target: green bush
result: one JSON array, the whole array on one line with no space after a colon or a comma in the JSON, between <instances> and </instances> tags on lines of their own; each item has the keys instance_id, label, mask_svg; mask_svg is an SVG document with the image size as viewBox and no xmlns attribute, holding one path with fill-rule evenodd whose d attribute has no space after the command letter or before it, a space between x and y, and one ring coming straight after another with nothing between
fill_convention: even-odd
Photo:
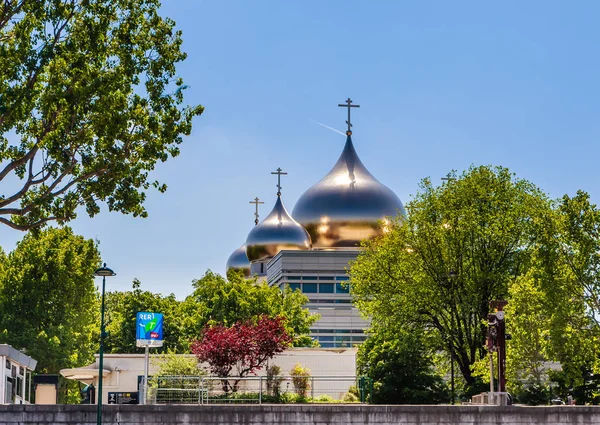
<instances>
[{"instance_id":1,"label":"green bush","mask_svg":"<svg viewBox=\"0 0 600 425\"><path fill-rule=\"evenodd\" d=\"M524 386L522 390L515 394L516 400L518 403L530 405L546 405L550 404L551 396L550 390L547 386L540 383L537 383L529 386Z\"/></svg>"},{"instance_id":2,"label":"green bush","mask_svg":"<svg viewBox=\"0 0 600 425\"><path fill-rule=\"evenodd\" d=\"M345 393L342 399L343 402L346 403L355 403L360 401L359 397L355 394L349 390L347 393Z\"/></svg>"},{"instance_id":3,"label":"green bush","mask_svg":"<svg viewBox=\"0 0 600 425\"><path fill-rule=\"evenodd\" d=\"M338 400L334 400L333 397L332 397L328 395L321 395L319 396L314 398L309 402L318 403L330 403L339 402Z\"/></svg>"},{"instance_id":4,"label":"green bush","mask_svg":"<svg viewBox=\"0 0 600 425\"><path fill-rule=\"evenodd\" d=\"M280 375L281 369L279 366L273 365L268 367L266 371L267 372L266 377L266 386L267 394L277 397L280 395L280 389L283 379Z\"/></svg>"},{"instance_id":5,"label":"green bush","mask_svg":"<svg viewBox=\"0 0 600 425\"><path fill-rule=\"evenodd\" d=\"M393 332L388 329L376 329L359 348L357 359L358 372L365 375L373 380L373 397L372 402L376 404L437 404L446 402L450 399L447 386L439 375L434 370L431 352L423 335L419 332L404 330Z\"/></svg>"},{"instance_id":6,"label":"green bush","mask_svg":"<svg viewBox=\"0 0 600 425\"><path fill-rule=\"evenodd\" d=\"M291 371L291 375L293 384L297 394L303 398L306 398L308 390L310 389L310 369L304 367L298 362Z\"/></svg>"},{"instance_id":7,"label":"green bush","mask_svg":"<svg viewBox=\"0 0 600 425\"><path fill-rule=\"evenodd\" d=\"M282 403L286 404L297 403L308 403L309 401L306 397L295 393L282 393L279 398L281 404Z\"/></svg>"}]
</instances>

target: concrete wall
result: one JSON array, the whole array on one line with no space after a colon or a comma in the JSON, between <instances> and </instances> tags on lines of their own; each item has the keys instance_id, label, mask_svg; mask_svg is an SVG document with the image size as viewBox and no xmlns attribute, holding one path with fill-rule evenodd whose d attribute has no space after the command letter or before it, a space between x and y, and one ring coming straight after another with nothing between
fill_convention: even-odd
<instances>
[{"instance_id":1,"label":"concrete wall","mask_svg":"<svg viewBox=\"0 0 600 425\"><path fill-rule=\"evenodd\" d=\"M497 425L550 424L555 425L588 424L600 424L600 408L577 406L535 407L451 406L375 406L353 405L277 405L163 406L116 405L104 407L103 424L120 425L156 425L160 424L173 425L232 425L236 424L255 425L313 424L318 425L350 424L389 425L393 424L414 425L448 425L453 424L476 425ZM0 406L0 425L44 425L48 424L91 425L96 423L96 406L64 405L46 406L30 405Z\"/></svg>"}]
</instances>

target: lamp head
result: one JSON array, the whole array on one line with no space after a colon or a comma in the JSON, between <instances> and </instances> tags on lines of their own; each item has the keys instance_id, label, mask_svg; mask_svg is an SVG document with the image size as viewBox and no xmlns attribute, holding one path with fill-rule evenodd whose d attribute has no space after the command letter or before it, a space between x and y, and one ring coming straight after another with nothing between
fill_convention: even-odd
<instances>
[{"instance_id":1,"label":"lamp head","mask_svg":"<svg viewBox=\"0 0 600 425\"><path fill-rule=\"evenodd\" d=\"M95 276L100 276L104 277L109 276L114 276L117 274L111 269L106 267L106 262L105 264L104 262L103 267L96 269L94 273Z\"/></svg>"}]
</instances>

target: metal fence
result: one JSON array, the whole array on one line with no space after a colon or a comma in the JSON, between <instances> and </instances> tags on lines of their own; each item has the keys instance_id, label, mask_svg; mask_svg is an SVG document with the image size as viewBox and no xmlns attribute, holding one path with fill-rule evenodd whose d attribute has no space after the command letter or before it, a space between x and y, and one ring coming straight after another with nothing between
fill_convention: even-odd
<instances>
[{"instance_id":1,"label":"metal fence","mask_svg":"<svg viewBox=\"0 0 600 425\"><path fill-rule=\"evenodd\" d=\"M250 377L232 377L222 378L218 377L168 376L159 376L149 379L148 391L145 400L146 404L181 404L264 403L303 402L324 403L336 401L359 402L355 389L349 394L352 386L359 389L361 395L364 395L364 379L359 379L355 376L318 376L306 377L304 381L299 381L291 376L280 376L269 378L264 376Z\"/></svg>"}]
</instances>

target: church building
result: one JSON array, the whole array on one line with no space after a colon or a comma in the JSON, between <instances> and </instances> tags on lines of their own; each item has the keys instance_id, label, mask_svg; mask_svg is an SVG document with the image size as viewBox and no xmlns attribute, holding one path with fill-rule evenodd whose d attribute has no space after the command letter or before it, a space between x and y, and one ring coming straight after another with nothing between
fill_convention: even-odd
<instances>
[{"instance_id":1,"label":"church building","mask_svg":"<svg viewBox=\"0 0 600 425\"><path fill-rule=\"evenodd\" d=\"M290 216L282 201L280 179L285 173L280 168L272 173L278 176L277 199L273 209L263 221L258 222L258 197L253 202L256 206L256 226L249 232L245 244L232 253L227 263L227 269L242 270L246 276L256 276L267 281L269 285L282 288L287 284L292 289L298 289L309 298L307 306L311 312L320 314L321 318L311 327L311 335L325 348L349 347L366 339L364 331L367 324L352 303L347 284L349 265L361 252L360 242L384 234L389 217L405 214L403 204L394 192L375 178L362 163L353 145L350 116L351 107L359 107L348 98L346 103L337 106L348 107L346 142L340 157L331 170L318 182L306 190L296 203Z\"/></svg>"}]
</instances>

